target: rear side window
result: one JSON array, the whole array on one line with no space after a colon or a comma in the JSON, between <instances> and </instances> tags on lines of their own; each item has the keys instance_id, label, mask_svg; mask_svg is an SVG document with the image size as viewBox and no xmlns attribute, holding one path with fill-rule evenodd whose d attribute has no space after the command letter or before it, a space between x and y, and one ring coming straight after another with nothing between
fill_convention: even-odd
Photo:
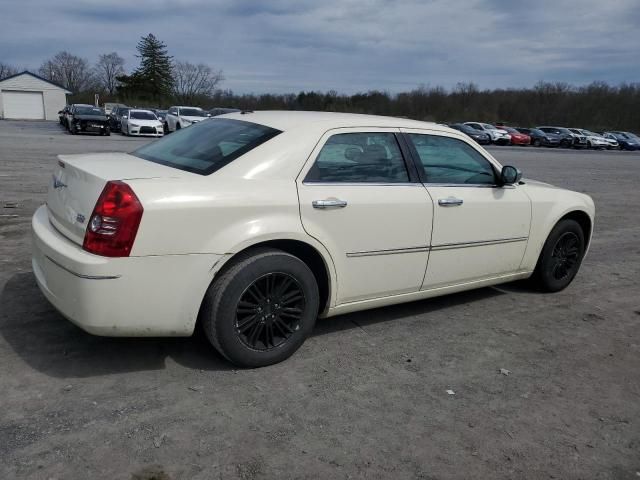
<instances>
[{"instance_id":1,"label":"rear side window","mask_svg":"<svg viewBox=\"0 0 640 480\"><path fill-rule=\"evenodd\" d=\"M321 150L312 167L305 178L305 182L328 183L404 183L409 182L409 175L395 135L391 133L371 132L373 133L353 133L337 134L330 137Z\"/></svg>"},{"instance_id":2,"label":"rear side window","mask_svg":"<svg viewBox=\"0 0 640 480\"><path fill-rule=\"evenodd\" d=\"M234 160L279 134L281 131L261 125L244 121L218 118L207 120L177 131L168 136L144 146L131 154L153 162L203 175L208 175L220 169Z\"/></svg>"},{"instance_id":3,"label":"rear side window","mask_svg":"<svg viewBox=\"0 0 640 480\"><path fill-rule=\"evenodd\" d=\"M495 175L492 165L475 149L463 141L453 138L433 135L417 134L409 134L410 139L417 153L424 171L425 183L438 184L495 184Z\"/></svg>"}]
</instances>

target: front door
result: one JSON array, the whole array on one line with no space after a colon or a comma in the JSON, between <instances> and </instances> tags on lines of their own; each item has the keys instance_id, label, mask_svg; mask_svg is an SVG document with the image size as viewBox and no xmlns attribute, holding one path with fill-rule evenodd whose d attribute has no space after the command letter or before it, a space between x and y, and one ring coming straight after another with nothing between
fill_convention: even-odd
<instances>
[{"instance_id":1,"label":"front door","mask_svg":"<svg viewBox=\"0 0 640 480\"><path fill-rule=\"evenodd\" d=\"M298 189L302 222L306 231L322 243L332 255L337 274L337 304L418 291L421 287L429 254L428 247L431 234L433 207L429 194L417 177L410 175L397 137L399 129L367 128L369 129L335 129L324 135L298 179Z\"/></svg>"},{"instance_id":2,"label":"front door","mask_svg":"<svg viewBox=\"0 0 640 480\"><path fill-rule=\"evenodd\" d=\"M434 202L434 216L429 263L422 288L428 289L474 281L518 272L527 245L531 218L531 207L529 198L518 185L498 187L498 165L492 161L478 148L465 139L421 130L405 130L406 136L422 170L422 179Z\"/></svg>"}]
</instances>

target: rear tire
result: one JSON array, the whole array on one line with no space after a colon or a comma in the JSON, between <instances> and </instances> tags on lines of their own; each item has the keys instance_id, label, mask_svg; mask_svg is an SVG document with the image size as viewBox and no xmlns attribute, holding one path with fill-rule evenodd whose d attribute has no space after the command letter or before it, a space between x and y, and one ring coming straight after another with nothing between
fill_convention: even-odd
<instances>
[{"instance_id":1,"label":"rear tire","mask_svg":"<svg viewBox=\"0 0 640 480\"><path fill-rule=\"evenodd\" d=\"M534 139L533 144L533 146L538 147L542 146L541 145L541 140L539 139Z\"/></svg>"},{"instance_id":2,"label":"rear tire","mask_svg":"<svg viewBox=\"0 0 640 480\"><path fill-rule=\"evenodd\" d=\"M249 256L243 256L228 267L224 273L211 284L204 298L200 319L206 336L219 353L231 362L242 367L261 367L280 362L291 356L302 344L312 331L318 314L319 298L318 286L313 274L307 265L298 258L283 251L272 249L258 249Z\"/></svg>"},{"instance_id":3,"label":"rear tire","mask_svg":"<svg viewBox=\"0 0 640 480\"><path fill-rule=\"evenodd\" d=\"M576 221L570 219L560 220L551 231L543 247L532 278L533 283L541 290L547 292L557 292L567 287L575 277L581 264L585 248L585 235L581 227Z\"/></svg>"}]
</instances>

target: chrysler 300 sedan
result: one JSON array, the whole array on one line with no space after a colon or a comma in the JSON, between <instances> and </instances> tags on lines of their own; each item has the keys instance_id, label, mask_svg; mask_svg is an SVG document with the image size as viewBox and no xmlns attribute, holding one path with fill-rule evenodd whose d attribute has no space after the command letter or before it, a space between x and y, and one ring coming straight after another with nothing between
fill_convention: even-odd
<instances>
[{"instance_id":1,"label":"chrysler 300 sedan","mask_svg":"<svg viewBox=\"0 0 640 480\"><path fill-rule=\"evenodd\" d=\"M209 119L128 153L60 155L49 185L47 202L36 211L32 221L34 240L33 269L42 292L65 317L90 333L109 336L189 336L199 323L215 348L232 363L252 368L281 361L295 352L310 334L317 318L410 301L527 278L544 291L555 293L573 281L590 242L595 208L589 196L526 179L512 166L503 166L462 132L434 124L388 117L312 112L241 112Z\"/></svg>"}]
</instances>

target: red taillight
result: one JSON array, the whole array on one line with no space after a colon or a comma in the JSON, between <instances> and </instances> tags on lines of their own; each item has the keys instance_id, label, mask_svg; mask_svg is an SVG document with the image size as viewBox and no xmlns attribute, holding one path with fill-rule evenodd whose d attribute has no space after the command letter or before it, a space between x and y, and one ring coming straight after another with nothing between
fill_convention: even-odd
<instances>
[{"instance_id":1,"label":"red taillight","mask_svg":"<svg viewBox=\"0 0 640 480\"><path fill-rule=\"evenodd\" d=\"M121 181L108 181L98 199L88 223L82 248L91 253L109 257L129 257L143 213L143 208L137 197L129 185Z\"/></svg>"}]
</instances>

